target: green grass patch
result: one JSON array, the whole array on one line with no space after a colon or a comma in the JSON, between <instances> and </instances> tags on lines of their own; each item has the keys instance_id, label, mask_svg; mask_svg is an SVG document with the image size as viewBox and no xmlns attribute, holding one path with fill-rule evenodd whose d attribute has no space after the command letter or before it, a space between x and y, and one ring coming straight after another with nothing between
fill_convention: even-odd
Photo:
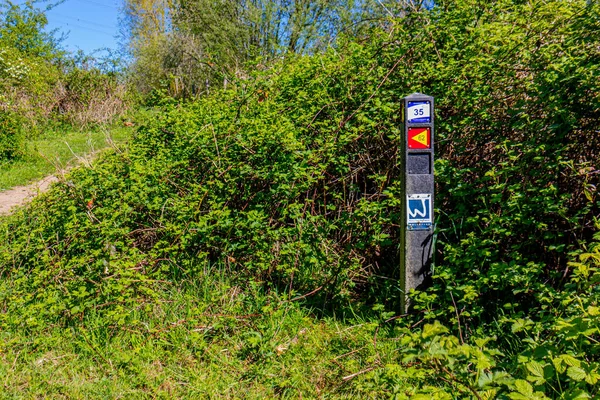
<instances>
[{"instance_id":1,"label":"green grass patch","mask_svg":"<svg viewBox=\"0 0 600 400\"><path fill-rule=\"evenodd\" d=\"M378 330L378 323L358 318L316 318L299 303L286 301L255 287L242 287L233 283L227 276L227 268L208 268L192 282L186 281L179 284L164 284L153 302L140 300L124 325L108 324L101 314L102 304L82 317L80 323L54 326L35 333L19 328L1 331L0 352L1 398L241 398L252 399L275 398L315 398L325 395L337 398L378 398L390 390L374 386L378 376L385 373L383 361L394 353L395 340L385 340L387 329L381 329L377 344L373 339Z\"/></svg>"},{"instance_id":2,"label":"green grass patch","mask_svg":"<svg viewBox=\"0 0 600 400\"><path fill-rule=\"evenodd\" d=\"M57 171L76 164L78 158L92 154L113 144L122 142L130 136L132 128L119 127L110 129L105 128L86 131L73 130L67 131L50 131L38 138L28 141L26 145L26 155L21 159L13 162L0 164L0 191L6 190L13 187L23 185L42 178Z\"/></svg>"}]
</instances>

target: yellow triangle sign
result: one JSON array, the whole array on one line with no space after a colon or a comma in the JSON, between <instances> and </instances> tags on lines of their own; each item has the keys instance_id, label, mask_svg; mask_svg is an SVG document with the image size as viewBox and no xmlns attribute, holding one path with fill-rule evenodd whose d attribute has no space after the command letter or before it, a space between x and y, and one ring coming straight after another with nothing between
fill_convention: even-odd
<instances>
[{"instance_id":1,"label":"yellow triangle sign","mask_svg":"<svg viewBox=\"0 0 600 400\"><path fill-rule=\"evenodd\" d=\"M428 134L427 130L423 130L423 131L414 136L413 137L412 139L417 142L425 146L429 146L428 139Z\"/></svg>"}]
</instances>

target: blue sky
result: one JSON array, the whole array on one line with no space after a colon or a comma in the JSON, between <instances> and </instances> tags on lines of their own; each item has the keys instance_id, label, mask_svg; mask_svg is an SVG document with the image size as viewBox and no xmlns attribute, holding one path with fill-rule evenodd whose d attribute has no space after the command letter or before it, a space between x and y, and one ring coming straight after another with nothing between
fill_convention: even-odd
<instances>
[{"instance_id":1,"label":"blue sky","mask_svg":"<svg viewBox=\"0 0 600 400\"><path fill-rule=\"evenodd\" d=\"M68 36L61 44L66 49L72 51L82 50L87 54L102 48L118 49L118 17L123 0L66 0L47 13L48 23L48 29L56 29Z\"/></svg>"}]
</instances>

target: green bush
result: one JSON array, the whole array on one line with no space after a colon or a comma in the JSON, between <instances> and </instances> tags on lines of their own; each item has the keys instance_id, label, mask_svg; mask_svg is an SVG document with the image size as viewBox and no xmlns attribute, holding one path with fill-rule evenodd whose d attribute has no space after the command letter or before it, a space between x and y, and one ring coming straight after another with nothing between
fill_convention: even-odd
<instances>
[{"instance_id":1,"label":"green bush","mask_svg":"<svg viewBox=\"0 0 600 400\"><path fill-rule=\"evenodd\" d=\"M107 74L96 68L84 68L73 66L62 73L54 93L55 100L52 111L55 117L69 124L81 127L114 122L117 116L122 115L128 107L128 101L125 87L114 74Z\"/></svg>"},{"instance_id":2,"label":"green bush","mask_svg":"<svg viewBox=\"0 0 600 400\"><path fill-rule=\"evenodd\" d=\"M36 303L55 296L72 311L80 312L114 294L113 281L104 279L107 267L110 275L118 275L120 291L125 281L123 273L142 284L146 279L177 280L194 274L193 266L205 264L226 265L240 282L253 281L270 290L284 291L291 298L316 290L318 298L339 304L368 290L367 281L374 270L388 275L395 265L394 237L398 233L392 224L398 199L396 156L399 129L392 125L394 105L387 105L389 119L380 113L377 124L389 126L389 134L382 134L383 128L371 130L360 128L339 132L337 122L329 123L327 114L314 121L316 128L306 128L304 121L286 113L286 101L261 101L257 92L239 94L228 93L187 106L173 105L139 129L127 152L110 156L93 169L73 171L69 180L43 199L45 209L54 211L42 214L34 207L26 225L15 225L7 230L3 250L9 264L24 266L14 271L17 275L64 270L72 271L57 281L44 281L44 290L36 293ZM299 69L315 73L322 68L321 60L307 58L300 62ZM47 319L62 318L63 308L37 310ZM61 295L59 287L64 285L74 289L85 286L85 295ZM11 309L24 311L28 308L18 298L10 302ZM310 90L326 91L329 86L315 81ZM375 115L375 109L358 114L365 119ZM287 88L279 95L288 98ZM304 100L311 107L311 95ZM21 242L25 236L32 240L28 243ZM48 270L48 261L55 266Z\"/></svg>"},{"instance_id":3,"label":"green bush","mask_svg":"<svg viewBox=\"0 0 600 400\"><path fill-rule=\"evenodd\" d=\"M7 112L0 111L0 162L13 160L21 156L24 150L24 142L22 132L22 124L19 118L14 114Z\"/></svg>"},{"instance_id":4,"label":"green bush","mask_svg":"<svg viewBox=\"0 0 600 400\"><path fill-rule=\"evenodd\" d=\"M53 34L45 31L47 20L44 10L39 9L31 2L17 5L7 1L0 1L0 109L18 114L27 120L27 129L33 133L39 132L49 125L64 123L78 127L114 122L117 116L126 111L131 100L123 83L117 74L93 66L103 64L93 58L80 55L67 55L60 48Z\"/></svg>"}]
</instances>

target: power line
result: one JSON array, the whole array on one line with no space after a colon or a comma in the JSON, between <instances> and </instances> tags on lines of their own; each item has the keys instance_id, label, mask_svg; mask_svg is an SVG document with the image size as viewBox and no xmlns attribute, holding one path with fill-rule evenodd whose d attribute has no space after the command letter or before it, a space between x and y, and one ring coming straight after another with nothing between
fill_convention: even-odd
<instances>
[{"instance_id":1,"label":"power line","mask_svg":"<svg viewBox=\"0 0 600 400\"><path fill-rule=\"evenodd\" d=\"M50 14L50 16L56 15L61 17L66 18L83 23L89 24L100 27L101 28L118 29L118 27L113 25L109 25L101 24L91 21L87 20L77 17L67 15L52 11Z\"/></svg>"},{"instance_id":2,"label":"power line","mask_svg":"<svg viewBox=\"0 0 600 400\"><path fill-rule=\"evenodd\" d=\"M113 5L105 4L91 0L75 0L76 2L80 2L97 5L99 6L115 9L119 10L117 9L121 8L114 4Z\"/></svg>"},{"instance_id":3,"label":"power line","mask_svg":"<svg viewBox=\"0 0 600 400\"><path fill-rule=\"evenodd\" d=\"M119 8L121 7L114 3L112 4L106 4L91 0L73 0L76 2L92 4L99 6L113 9L117 10L121 9ZM16 0L14 3L20 6L24 5L27 1L28 0ZM65 0L64 4L68 2L69 2L69 0ZM60 5L62 4L57 4Z\"/></svg>"},{"instance_id":4,"label":"power line","mask_svg":"<svg viewBox=\"0 0 600 400\"><path fill-rule=\"evenodd\" d=\"M104 34L112 37L117 35L115 34L117 33L112 33L108 32L98 29L90 27L83 26L78 24L66 21L57 21L60 22L60 23L69 27L71 26L86 30Z\"/></svg>"}]
</instances>

